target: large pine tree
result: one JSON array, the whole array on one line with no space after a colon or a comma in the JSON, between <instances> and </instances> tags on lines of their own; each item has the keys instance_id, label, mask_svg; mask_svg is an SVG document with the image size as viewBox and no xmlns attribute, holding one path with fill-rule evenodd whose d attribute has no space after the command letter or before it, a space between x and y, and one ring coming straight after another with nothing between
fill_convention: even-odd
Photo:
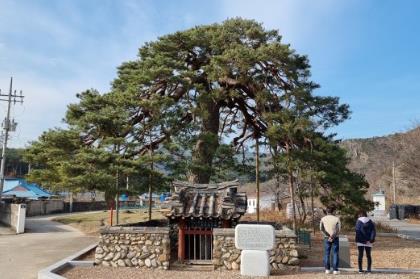
<instances>
[{"instance_id":1,"label":"large pine tree","mask_svg":"<svg viewBox=\"0 0 420 279\"><path fill-rule=\"evenodd\" d=\"M265 113L281 114L288 111L294 104L302 105L306 117L312 117L321 125L328 126L337 124L347 117L348 109L346 105L339 105L337 98L313 96L312 91L319 86L309 80L310 68L307 57L298 54L286 44L281 42L281 37L276 30L265 30L257 21L238 19L227 20L220 24L205 25L161 37L156 41L148 43L140 49L138 60L123 63L119 68L118 76L113 83L113 93L127 96L132 101L132 119L146 126L152 122L157 135L149 145L155 146L176 136L187 127L191 127L192 139L194 143L190 180L202 183L208 183L212 174L213 159L222 140L231 142L236 147L242 146L248 139L266 137L268 125ZM140 154L146 152L150 146L143 145L134 151ZM147 131L138 131L137 139L147 138Z\"/></svg>"}]
</instances>

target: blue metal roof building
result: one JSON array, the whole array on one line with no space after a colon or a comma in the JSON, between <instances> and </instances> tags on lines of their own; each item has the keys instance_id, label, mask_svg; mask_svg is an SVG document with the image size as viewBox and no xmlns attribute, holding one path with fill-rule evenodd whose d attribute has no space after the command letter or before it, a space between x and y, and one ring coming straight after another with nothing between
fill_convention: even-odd
<instances>
[{"instance_id":1,"label":"blue metal roof building","mask_svg":"<svg viewBox=\"0 0 420 279\"><path fill-rule=\"evenodd\" d=\"M6 197L9 196L14 196L18 198L36 199L45 198L49 198L53 195L47 191L43 190L40 186L34 183L28 183L25 179L21 178L5 178L4 189L2 195Z\"/></svg>"}]
</instances>

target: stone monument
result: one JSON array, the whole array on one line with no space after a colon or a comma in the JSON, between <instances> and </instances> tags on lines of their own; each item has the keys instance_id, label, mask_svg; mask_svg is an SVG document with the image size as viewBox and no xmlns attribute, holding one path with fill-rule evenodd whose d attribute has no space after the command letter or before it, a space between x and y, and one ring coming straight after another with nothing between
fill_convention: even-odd
<instances>
[{"instance_id":1,"label":"stone monument","mask_svg":"<svg viewBox=\"0 0 420 279\"><path fill-rule=\"evenodd\" d=\"M240 265L241 275L248 276L270 276L270 267L268 250L273 249L275 241L275 233L274 228L270 225L244 224L240 224L235 227L235 244L236 248L241 250L241 267Z\"/></svg>"}]
</instances>

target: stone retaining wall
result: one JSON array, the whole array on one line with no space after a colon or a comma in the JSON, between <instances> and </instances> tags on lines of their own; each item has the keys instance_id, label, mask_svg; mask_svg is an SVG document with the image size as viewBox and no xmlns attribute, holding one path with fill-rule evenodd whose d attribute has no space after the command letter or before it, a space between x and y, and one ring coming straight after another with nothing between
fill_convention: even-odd
<instances>
[{"instance_id":1,"label":"stone retaining wall","mask_svg":"<svg viewBox=\"0 0 420 279\"><path fill-rule=\"evenodd\" d=\"M170 249L169 228L165 227L109 227L101 231L100 240L95 252L95 265L100 265L118 267L133 267L159 269L169 269Z\"/></svg>"},{"instance_id":2,"label":"stone retaining wall","mask_svg":"<svg viewBox=\"0 0 420 279\"><path fill-rule=\"evenodd\" d=\"M216 268L231 270L240 270L240 258L241 250L235 248L235 229L213 229L213 263ZM276 237L275 248L269 251L270 257L270 263L273 270L286 269L290 268L299 264L298 253L296 243L296 235L292 230L285 228L284 229L275 231Z\"/></svg>"}]
</instances>

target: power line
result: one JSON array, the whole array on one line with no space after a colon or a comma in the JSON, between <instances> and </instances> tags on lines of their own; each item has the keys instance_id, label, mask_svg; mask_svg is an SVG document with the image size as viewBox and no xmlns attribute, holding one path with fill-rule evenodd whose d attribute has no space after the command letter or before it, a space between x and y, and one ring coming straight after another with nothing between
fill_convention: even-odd
<instances>
[{"instance_id":1,"label":"power line","mask_svg":"<svg viewBox=\"0 0 420 279\"><path fill-rule=\"evenodd\" d=\"M9 132L13 132L16 131L17 122L13 118L11 121L10 116L11 104L15 105L17 103L23 103L23 99L22 90L18 96L16 90L13 91L13 77L10 78L10 86L8 94L2 94L0 89L0 101L4 101L7 102L7 110L6 117L3 123L3 128L2 135L3 139L2 146L2 151L0 169L0 199L2 194L4 186L5 177L4 175L6 156L7 143L9 135ZM4 100L2 97L8 98Z\"/></svg>"}]
</instances>

